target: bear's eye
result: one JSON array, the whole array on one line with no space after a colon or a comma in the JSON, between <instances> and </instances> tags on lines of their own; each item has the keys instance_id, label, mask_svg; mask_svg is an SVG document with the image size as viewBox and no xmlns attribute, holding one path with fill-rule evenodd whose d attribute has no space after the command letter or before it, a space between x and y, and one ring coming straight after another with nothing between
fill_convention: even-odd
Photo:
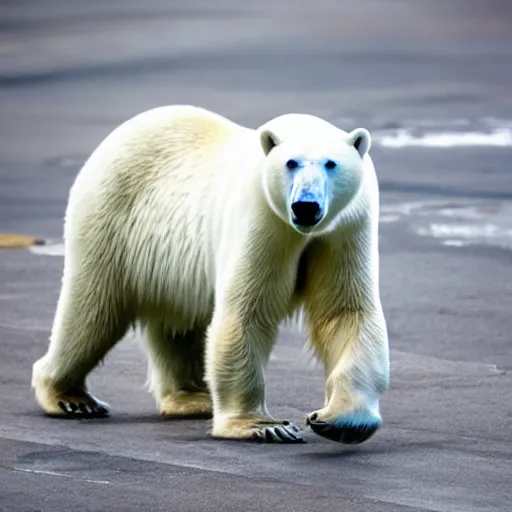
<instances>
[{"instance_id":1,"label":"bear's eye","mask_svg":"<svg viewBox=\"0 0 512 512\"><path fill-rule=\"evenodd\" d=\"M286 165L288 169L294 169L298 167L299 165L299 164L296 160L292 159L291 159L286 162Z\"/></svg>"},{"instance_id":2,"label":"bear's eye","mask_svg":"<svg viewBox=\"0 0 512 512\"><path fill-rule=\"evenodd\" d=\"M326 169L330 170L334 169L337 165L333 160L327 160L324 165Z\"/></svg>"}]
</instances>

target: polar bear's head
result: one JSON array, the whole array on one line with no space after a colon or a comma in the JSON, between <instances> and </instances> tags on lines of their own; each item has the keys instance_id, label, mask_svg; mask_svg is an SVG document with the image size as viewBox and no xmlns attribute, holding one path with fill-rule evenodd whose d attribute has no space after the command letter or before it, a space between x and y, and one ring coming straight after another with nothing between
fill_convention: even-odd
<instances>
[{"instance_id":1,"label":"polar bear's head","mask_svg":"<svg viewBox=\"0 0 512 512\"><path fill-rule=\"evenodd\" d=\"M356 195L361 185L364 169L363 161L370 148L371 136L365 128L358 128L349 133L343 131L328 122L314 116L299 114L288 114L276 118L263 125L258 131L265 158L263 173L263 185L268 202L275 213L300 233L321 233L327 230Z\"/></svg>"}]
</instances>

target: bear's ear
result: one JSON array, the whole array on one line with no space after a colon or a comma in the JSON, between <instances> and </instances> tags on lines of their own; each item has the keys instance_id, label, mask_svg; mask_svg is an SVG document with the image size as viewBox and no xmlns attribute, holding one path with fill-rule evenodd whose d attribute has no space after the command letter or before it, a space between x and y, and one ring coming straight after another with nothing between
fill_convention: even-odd
<instances>
[{"instance_id":1,"label":"bear's ear","mask_svg":"<svg viewBox=\"0 0 512 512\"><path fill-rule=\"evenodd\" d=\"M274 133L267 129L260 132L260 142L262 147L265 154L266 155L275 147L280 144L280 140Z\"/></svg>"},{"instance_id":2,"label":"bear's ear","mask_svg":"<svg viewBox=\"0 0 512 512\"><path fill-rule=\"evenodd\" d=\"M368 130L364 128L357 128L349 133L347 140L347 144L354 146L362 158L365 154L369 152L371 145L371 136Z\"/></svg>"}]
</instances>

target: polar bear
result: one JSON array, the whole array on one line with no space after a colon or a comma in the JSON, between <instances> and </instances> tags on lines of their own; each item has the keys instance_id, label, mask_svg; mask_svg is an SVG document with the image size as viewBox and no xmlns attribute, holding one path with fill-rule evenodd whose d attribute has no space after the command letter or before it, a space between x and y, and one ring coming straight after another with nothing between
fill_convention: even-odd
<instances>
[{"instance_id":1,"label":"polar bear","mask_svg":"<svg viewBox=\"0 0 512 512\"><path fill-rule=\"evenodd\" d=\"M379 185L369 151L372 137L364 127L346 132L320 118L300 113L278 116L257 129L249 129L209 110L187 105L171 105L142 112L118 127L94 150L71 187L64 225L65 255L62 285L47 353L33 365L32 383L38 403L47 414L74 417L98 417L107 415L110 407L89 393L85 378L132 326L142 327L149 360L148 383L162 416L213 416L211 436L273 442L304 442L304 431L289 421L274 418L266 408L264 371L280 324L301 310L312 349L326 370L325 406L309 415L306 421L317 434L343 443L361 443L381 426L379 399L389 382L389 363L387 329L379 295L378 250Z\"/></svg>"}]
</instances>

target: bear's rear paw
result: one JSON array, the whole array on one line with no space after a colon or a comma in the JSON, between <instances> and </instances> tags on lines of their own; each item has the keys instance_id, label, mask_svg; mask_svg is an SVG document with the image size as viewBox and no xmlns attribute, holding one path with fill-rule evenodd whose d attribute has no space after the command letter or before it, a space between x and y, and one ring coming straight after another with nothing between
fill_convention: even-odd
<instances>
[{"instance_id":1,"label":"bear's rear paw","mask_svg":"<svg viewBox=\"0 0 512 512\"><path fill-rule=\"evenodd\" d=\"M161 416L178 417L198 417L211 418L212 414L212 406L211 397L208 392L192 392L180 391L175 393L169 394L162 398L159 405Z\"/></svg>"},{"instance_id":2,"label":"bear's rear paw","mask_svg":"<svg viewBox=\"0 0 512 512\"><path fill-rule=\"evenodd\" d=\"M64 416L70 418L85 419L98 418L102 418L109 415L109 405L99 400L92 395L84 392L84 393L69 395L61 395L56 398L58 406L62 412L49 415Z\"/></svg>"},{"instance_id":3,"label":"bear's rear paw","mask_svg":"<svg viewBox=\"0 0 512 512\"><path fill-rule=\"evenodd\" d=\"M382 423L380 417L376 416L369 411L363 409L344 414L338 417L330 419L322 420L319 412L315 412L309 415L307 419L307 423L315 433L330 440L347 444L360 444L367 440L381 427Z\"/></svg>"},{"instance_id":4,"label":"bear's rear paw","mask_svg":"<svg viewBox=\"0 0 512 512\"><path fill-rule=\"evenodd\" d=\"M212 436L219 438L244 440L268 443L305 443L306 441L302 431L293 423L286 420L281 421L277 420L253 420L233 419L227 421L223 429L214 429Z\"/></svg>"}]
</instances>

